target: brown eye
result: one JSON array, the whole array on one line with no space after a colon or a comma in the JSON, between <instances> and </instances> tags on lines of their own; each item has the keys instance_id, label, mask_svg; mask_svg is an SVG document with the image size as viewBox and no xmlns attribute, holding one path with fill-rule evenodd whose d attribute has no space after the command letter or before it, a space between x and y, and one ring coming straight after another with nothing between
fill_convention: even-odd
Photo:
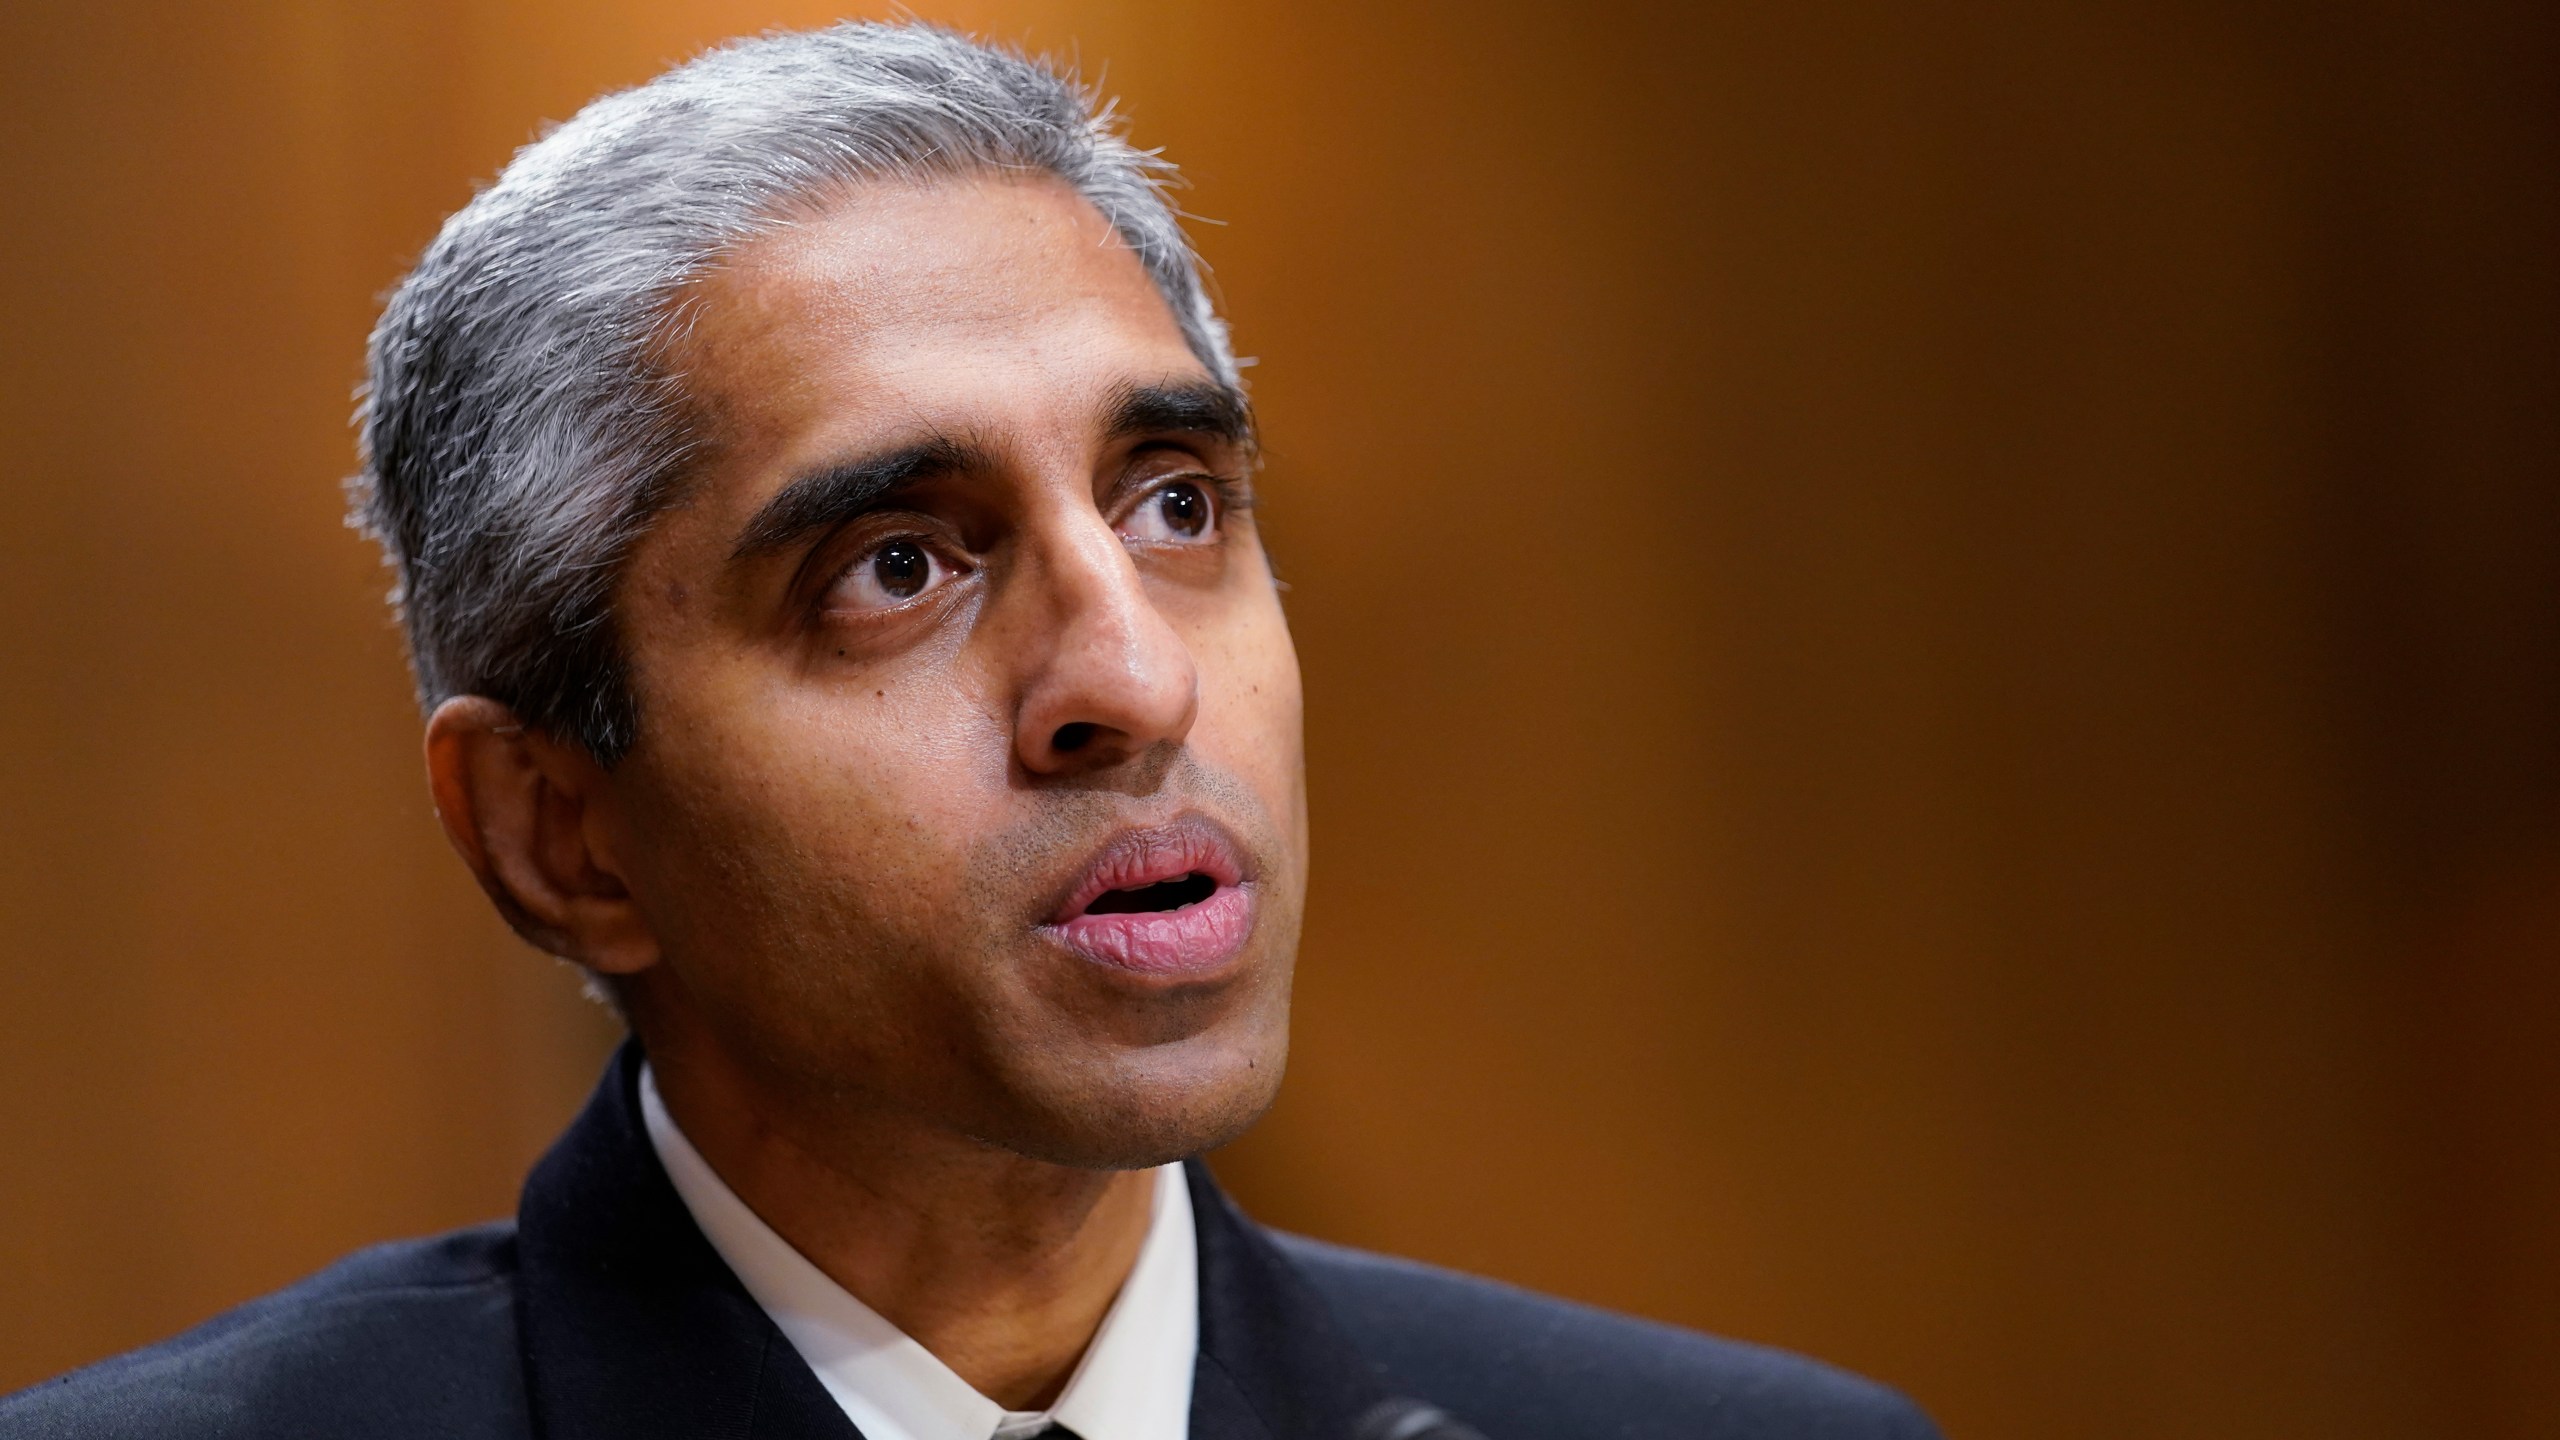
<instances>
[{"instance_id":1,"label":"brown eye","mask_svg":"<svg viewBox=\"0 0 2560 1440\"><path fill-rule=\"evenodd\" d=\"M1127 524L1128 537L1141 542L1178 544L1201 541L1212 532L1216 518L1216 505L1206 487L1188 480L1163 484L1142 499Z\"/></svg>"},{"instance_id":2,"label":"brown eye","mask_svg":"<svg viewBox=\"0 0 2560 1440\"><path fill-rule=\"evenodd\" d=\"M827 601L832 608L849 611L873 611L891 609L935 589L953 577L954 572L925 541L915 537L897 537L882 543L855 561L835 583Z\"/></svg>"},{"instance_id":3,"label":"brown eye","mask_svg":"<svg viewBox=\"0 0 2560 1440\"><path fill-rule=\"evenodd\" d=\"M1158 493L1157 503L1167 528L1186 537L1195 537L1205 530L1210 516L1209 502L1206 495L1194 484L1184 482L1166 487Z\"/></svg>"},{"instance_id":4,"label":"brown eye","mask_svg":"<svg viewBox=\"0 0 2560 1440\"><path fill-rule=\"evenodd\" d=\"M933 566L931 559L922 547L911 541L900 540L884 547L871 559L871 568L881 591L892 598L907 599L919 594L931 582Z\"/></svg>"}]
</instances>

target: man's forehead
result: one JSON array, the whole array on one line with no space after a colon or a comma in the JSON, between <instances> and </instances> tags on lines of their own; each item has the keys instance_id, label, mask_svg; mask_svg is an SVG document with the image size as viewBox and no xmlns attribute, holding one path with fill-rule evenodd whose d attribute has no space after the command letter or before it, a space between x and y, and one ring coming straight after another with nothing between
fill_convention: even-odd
<instances>
[{"instance_id":1,"label":"man's forehead","mask_svg":"<svg viewBox=\"0 0 2560 1440\"><path fill-rule=\"evenodd\" d=\"M982 426L1045 412L1058 419L1104 406L1112 388L1176 373L1205 374L1153 280L1107 221L1070 188L1055 179L965 176L925 183L885 182L852 187L745 244L689 295L675 358L687 390L724 447L788 443L814 429Z\"/></svg>"},{"instance_id":2,"label":"man's forehead","mask_svg":"<svg viewBox=\"0 0 2560 1440\"><path fill-rule=\"evenodd\" d=\"M1099 447L1147 434L1186 434L1251 450L1251 416L1240 394L1199 360L1150 274L1105 220L1064 183L992 179L860 187L754 241L696 289L673 358L691 405L698 444L685 503L648 549L692 555L686 566L738 561L787 549L925 478L1078 473Z\"/></svg>"},{"instance_id":3,"label":"man's forehead","mask_svg":"<svg viewBox=\"0 0 2560 1440\"><path fill-rule=\"evenodd\" d=\"M690 336L717 360L738 362L931 344L975 332L980 343L999 345L1009 335L1032 341L1056 320L1103 321L1182 346L1173 314L1135 253L1091 204L1054 177L971 176L926 182L886 181L848 188L744 243L698 283L686 306Z\"/></svg>"}]
</instances>

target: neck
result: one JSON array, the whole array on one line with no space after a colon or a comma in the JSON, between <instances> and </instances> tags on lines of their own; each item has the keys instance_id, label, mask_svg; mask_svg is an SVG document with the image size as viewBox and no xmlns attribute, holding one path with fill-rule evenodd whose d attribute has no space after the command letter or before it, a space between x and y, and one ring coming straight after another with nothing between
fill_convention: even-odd
<instances>
[{"instance_id":1,"label":"neck","mask_svg":"<svg viewBox=\"0 0 2560 1440\"><path fill-rule=\"evenodd\" d=\"M1132 1268L1151 1222L1155 1178L1151 1172L1093 1171L1039 1162L901 1117L828 1106L823 1126L795 1123L796 1108L763 1094L737 1072L694 1053L652 1059L660 1096L679 1128L717 1174L760 1218L826 1275L916 1341L983 1395L1012 1410L1043 1409L1057 1398Z\"/></svg>"}]
</instances>

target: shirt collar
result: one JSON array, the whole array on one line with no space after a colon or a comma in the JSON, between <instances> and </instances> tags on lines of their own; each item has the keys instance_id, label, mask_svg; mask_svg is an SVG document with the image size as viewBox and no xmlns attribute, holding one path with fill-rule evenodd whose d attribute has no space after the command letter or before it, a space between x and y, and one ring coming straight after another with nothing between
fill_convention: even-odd
<instances>
[{"instance_id":1,"label":"shirt collar","mask_svg":"<svg viewBox=\"0 0 2560 1440\"><path fill-rule=\"evenodd\" d=\"M674 1188L705 1237L867 1440L1009 1440L1055 1422L1090 1440L1186 1440L1199 1327L1197 1246L1192 1201L1179 1164L1158 1170L1151 1227L1129 1276L1056 1404L1045 1412L1010 1412L974 1390L936 1357L819 1270L751 1210L713 1171L665 1111L650 1069L643 1065L637 1086L647 1136Z\"/></svg>"}]
</instances>

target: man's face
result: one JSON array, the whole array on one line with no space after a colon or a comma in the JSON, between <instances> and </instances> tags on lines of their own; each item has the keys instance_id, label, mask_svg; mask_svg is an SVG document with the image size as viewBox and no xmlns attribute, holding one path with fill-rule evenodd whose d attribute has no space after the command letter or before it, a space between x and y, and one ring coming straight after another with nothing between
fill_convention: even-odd
<instances>
[{"instance_id":1,"label":"man's face","mask_svg":"<svg viewBox=\"0 0 2560 1440\"><path fill-rule=\"evenodd\" d=\"M612 774L614 860L655 943L657 961L625 982L636 1022L661 1064L718 1063L747 1078L770 1104L822 1125L833 1106L903 1117L1041 1159L1096 1167L1153 1164L1227 1140L1265 1109L1279 1080L1306 862L1299 673L1249 504L1250 445L1241 408L1195 358L1140 263L1096 212L1057 181L994 177L867 186L751 244L699 286L675 361L708 442L684 498L639 545L616 601L642 724L639 744Z\"/></svg>"}]
</instances>

